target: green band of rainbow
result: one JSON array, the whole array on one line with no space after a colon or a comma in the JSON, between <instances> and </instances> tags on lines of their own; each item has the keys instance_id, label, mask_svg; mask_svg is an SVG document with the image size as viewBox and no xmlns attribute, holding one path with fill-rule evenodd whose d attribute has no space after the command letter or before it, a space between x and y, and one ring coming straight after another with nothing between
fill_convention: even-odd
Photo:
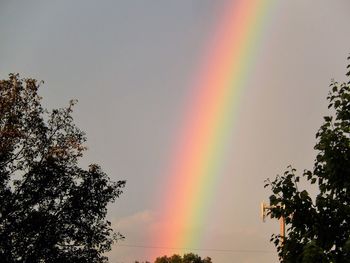
<instances>
[{"instance_id":1,"label":"green band of rainbow","mask_svg":"<svg viewBox=\"0 0 350 263\"><path fill-rule=\"evenodd\" d=\"M204 62L195 81L183 127L177 142L176 150L172 154L171 167L169 172L165 175L169 180L161 192L160 203L162 232L156 233L152 243L160 247L195 247L198 243L208 210L208 204L217 190L218 174L224 160L227 159L225 147L230 139L234 126L235 114L238 103L239 95L249 78L249 73L254 64L255 53L263 32L262 28L264 25L274 0L238 0L234 1L228 1L228 5L218 26L218 30L211 40L208 53L204 56ZM153 254L154 258L169 252L160 249Z\"/></svg>"}]
</instances>

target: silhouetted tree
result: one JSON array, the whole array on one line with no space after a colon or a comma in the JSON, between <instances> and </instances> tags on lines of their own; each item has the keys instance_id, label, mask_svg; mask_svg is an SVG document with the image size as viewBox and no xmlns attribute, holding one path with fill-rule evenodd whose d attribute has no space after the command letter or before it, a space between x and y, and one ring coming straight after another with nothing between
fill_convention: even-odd
<instances>
[{"instance_id":1,"label":"silhouetted tree","mask_svg":"<svg viewBox=\"0 0 350 263\"><path fill-rule=\"evenodd\" d=\"M49 112L41 106L41 99L37 93L40 83L33 79L21 79L15 74L10 74L8 79L0 81L0 262L105 262L109 260L102 254L110 249L112 241L122 237L111 229L111 224L105 218L107 210L106 206L121 194L121 189L124 185L125 181L112 182L97 164L90 165L88 171L78 167L78 160L83 155L85 138L84 133L75 126L71 115L74 102L72 100L67 108L56 109Z\"/></svg>"},{"instance_id":2,"label":"silhouetted tree","mask_svg":"<svg viewBox=\"0 0 350 263\"><path fill-rule=\"evenodd\" d=\"M199 256L195 254L191 253L187 253L189 254L184 254L183 258L179 255L175 254L174 255L170 257L166 256L158 257L155 261L154 263L212 263L210 256L203 259Z\"/></svg>"},{"instance_id":3,"label":"silhouetted tree","mask_svg":"<svg viewBox=\"0 0 350 263\"><path fill-rule=\"evenodd\" d=\"M206 258L202 259L202 263L212 263L212 261L210 257L204 257Z\"/></svg>"},{"instance_id":4,"label":"silhouetted tree","mask_svg":"<svg viewBox=\"0 0 350 263\"><path fill-rule=\"evenodd\" d=\"M181 256L179 255L175 254L171 256L170 261L172 263L182 263L183 261Z\"/></svg>"},{"instance_id":5,"label":"silhouetted tree","mask_svg":"<svg viewBox=\"0 0 350 263\"><path fill-rule=\"evenodd\" d=\"M200 263L202 262L201 257L192 253L188 253L190 254L185 254L183 257L183 263Z\"/></svg>"},{"instance_id":6,"label":"silhouetted tree","mask_svg":"<svg viewBox=\"0 0 350 263\"><path fill-rule=\"evenodd\" d=\"M170 258L167 256L165 255L161 257L157 257L154 263L170 263Z\"/></svg>"},{"instance_id":7,"label":"silhouetted tree","mask_svg":"<svg viewBox=\"0 0 350 263\"><path fill-rule=\"evenodd\" d=\"M350 82L339 84L333 80L330 86L331 90L328 96L329 104L328 108L332 109L332 116L324 116L324 123L317 132L316 136L317 142L315 148L318 152L314 165L313 171L305 170L302 176L311 184L317 183L319 191L313 200L305 189L301 191L298 187L300 176L296 175L295 169L291 168L273 181L267 180L265 187L271 187L273 193L270 197L270 205L276 207L271 210L271 217L276 218L284 217L286 221L287 235L284 241L277 235L272 235L271 240L276 246L282 262L350 262ZM346 75L350 77L350 71ZM346 67L350 70L350 66Z\"/></svg>"}]
</instances>

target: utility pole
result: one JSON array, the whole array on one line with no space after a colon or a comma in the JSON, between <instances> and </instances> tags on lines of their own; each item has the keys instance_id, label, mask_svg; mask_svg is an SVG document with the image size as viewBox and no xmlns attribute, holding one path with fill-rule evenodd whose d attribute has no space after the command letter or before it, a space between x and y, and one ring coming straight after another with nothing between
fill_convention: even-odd
<instances>
[{"instance_id":1,"label":"utility pole","mask_svg":"<svg viewBox=\"0 0 350 263\"><path fill-rule=\"evenodd\" d=\"M265 222L265 218L267 217L268 210L270 210L274 208L281 207L279 206L270 206L263 202L261 202L261 206L260 210L261 214L261 219L262 217L263 222ZM281 216L279 220L280 226L280 234L282 247L282 249L284 244L285 238L285 217L283 216Z\"/></svg>"}]
</instances>

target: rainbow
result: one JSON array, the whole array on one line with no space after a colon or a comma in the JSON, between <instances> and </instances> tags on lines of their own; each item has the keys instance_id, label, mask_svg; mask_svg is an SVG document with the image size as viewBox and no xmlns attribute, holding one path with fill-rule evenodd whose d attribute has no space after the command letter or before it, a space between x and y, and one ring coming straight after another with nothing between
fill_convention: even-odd
<instances>
[{"instance_id":1,"label":"rainbow","mask_svg":"<svg viewBox=\"0 0 350 263\"><path fill-rule=\"evenodd\" d=\"M218 173L225 157L225 147L230 139L234 126L235 114L240 94L248 80L250 71L254 64L254 59L263 31L263 27L267 20L267 15L272 6L274 0L238 0L234 1L228 1L224 13L221 17L215 33L211 40L198 73L194 79L194 83L186 110L183 125L177 137L175 150L171 154L171 160L170 167L165 176L167 180L159 197L161 216L159 222L161 231L154 233L152 244L160 248L151 255L154 257L175 252L161 247L178 248L189 248L197 246L201 235L200 235L208 210L208 205L215 192L215 187L218 183Z\"/></svg>"}]
</instances>

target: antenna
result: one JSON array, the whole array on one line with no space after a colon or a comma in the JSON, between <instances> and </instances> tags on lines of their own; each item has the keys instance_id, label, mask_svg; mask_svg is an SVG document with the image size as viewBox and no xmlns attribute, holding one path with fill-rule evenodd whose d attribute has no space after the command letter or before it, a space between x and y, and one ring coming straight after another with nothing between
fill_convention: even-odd
<instances>
[{"instance_id":1,"label":"antenna","mask_svg":"<svg viewBox=\"0 0 350 263\"><path fill-rule=\"evenodd\" d=\"M274 208L272 206L268 206L265 202L261 202L260 207L260 215L263 222L265 222L265 218L267 217L267 210L272 209L270 208Z\"/></svg>"},{"instance_id":2,"label":"antenna","mask_svg":"<svg viewBox=\"0 0 350 263\"><path fill-rule=\"evenodd\" d=\"M284 209L284 205L282 206L279 205L275 206L276 205L270 206L263 202L261 202L260 208L261 216L262 219L264 223L267 216L267 210L271 210L271 209L279 207L283 207ZM285 221L285 217L283 216L281 216L279 220L280 222L280 235L282 243L283 246L285 235L285 226L286 222Z\"/></svg>"}]
</instances>

